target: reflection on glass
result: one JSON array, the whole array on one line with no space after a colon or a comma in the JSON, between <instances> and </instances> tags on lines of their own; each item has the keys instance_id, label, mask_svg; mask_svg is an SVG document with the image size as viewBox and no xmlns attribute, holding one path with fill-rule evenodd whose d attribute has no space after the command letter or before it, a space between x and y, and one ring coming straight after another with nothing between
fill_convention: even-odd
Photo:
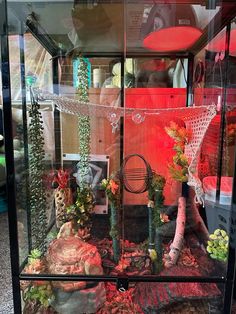
<instances>
[{"instance_id":1,"label":"reflection on glass","mask_svg":"<svg viewBox=\"0 0 236 314\"><path fill-rule=\"evenodd\" d=\"M3 122L2 95L2 73L0 70L0 215L6 212L7 211L6 190L6 180L5 161L5 156L4 139ZM1 62L1 56L0 58L0 64ZM3 219L3 217L0 218Z\"/></svg>"},{"instance_id":2,"label":"reflection on glass","mask_svg":"<svg viewBox=\"0 0 236 314\"><path fill-rule=\"evenodd\" d=\"M148 313L174 314L181 313L210 313L216 311L222 311L224 287L222 284L208 283L156 283L152 282L146 283L142 283L130 282L128 290L124 289L118 290L116 284L111 282L94 282L90 281L86 282L56 281L34 281L30 282L21 282L24 289L23 296L25 303L23 307L24 313L29 313L33 314L46 309L48 313L88 313L104 314L111 313L133 313L137 314Z\"/></svg>"},{"instance_id":3,"label":"reflection on glass","mask_svg":"<svg viewBox=\"0 0 236 314\"><path fill-rule=\"evenodd\" d=\"M19 36L16 28L11 28L10 44L12 93L13 97L14 133L17 205L22 274L66 275L70 281L48 282L41 285L37 280L24 283L25 312L34 312L34 305L51 306L50 311L73 313L80 308L81 312L114 313L121 311L132 313L171 312L178 301L188 313L189 308L221 308L223 289L215 284L183 283L132 283L132 276L156 278L170 276L175 278L203 277L207 279L227 274L230 205L231 201L235 138L234 97L234 55L231 51L228 65L226 45L221 45L226 33L225 21L231 14L232 5L212 7L182 3L152 3L148 1L106 2L77 0L73 2L55 2L44 5L20 3L15 6L10 1L9 8L27 28L24 36ZM102 282L102 276L131 277L130 289L122 295L117 292L114 284ZM101 278L100 283L70 280L71 275ZM232 40L234 36L234 25L232 25ZM154 38L150 46L146 41ZM214 44L219 38L220 44ZM9 25L13 24L10 16Z\"/></svg>"}]
</instances>

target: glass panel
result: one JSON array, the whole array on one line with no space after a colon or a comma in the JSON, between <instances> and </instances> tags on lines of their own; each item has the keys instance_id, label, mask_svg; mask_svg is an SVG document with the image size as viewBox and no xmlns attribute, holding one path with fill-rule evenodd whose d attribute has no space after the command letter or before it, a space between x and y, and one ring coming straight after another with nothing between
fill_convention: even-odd
<instances>
[{"instance_id":1,"label":"glass panel","mask_svg":"<svg viewBox=\"0 0 236 314\"><path fill-rule=\"evenodd\" d=\"M220 11L220 6L213 7L208 11L204 5L199 5L197 1L193 1L186 4L186 1L171 1L170 3L166 3L163 1L156 1L154 5L152 1L140 1L134 3L133 1L127 1L127 4L125 8L126 14L126 24L127 52L134 53L134 52L147 53L154 50L157 53L167 53L186 51L191 49L204 32L205 28L208 24Z\"/></svg>"},{"instance_id":2,"label":"glass panel","mask_svg":"<svg viewBox=\"0 0 236 314\"><path fill-rule=\"evenodd\" d=\"M40 233L52 223L53 215L52 209L53 207L53 192L48 190L45 193L45 205L47 209L45 209L45 220L41 215L39 210L35 208L33 213L33 209L29 207L32 202L33 181L32 177L34 172L33 168L40 166L35 164L35 155L32 155L32 147L36 147L40 146L40 139L37 134L32 134L32 114L30 90L31 86L41 88L47 91L52 91L52 72L51 63L49 55L35 39L32 35L27 34L25 37L15 35L9 37L10 63L11 79L12 101L14 148L16 179L16 199L18 219L20 262L21 264L28 256L32 242L31 235L35 240L35 233ZM41 111L42 126L43 130L42 139L43 150L46 156L42 160L41 167L46 169L50 168L54 158L54 151L53 112L50 103L42 104ZM37 184L43 184L43 178L41 175ZM32 143L33 136L36 143ZM29 167L31 173L29 178ZM38 226L36 232L35 225Z\"/></svg>"},{"instance_id":3,"label":"glass panel","mask_svg":"<svg viewBox=\"0 0 236 314\"><path fill-rule=\"evenodd\" d=\"M7 210L6 195L6 181L5 162L5 157L4 140L3 121L2 99L2 77L0 77L0 214L1 213L5 212ZM2 74L0 70L0 76ZM1 61L1 56L0 58L0 63ZM0 47L0 51L1 53L1 49Z\"/></svg>"},{"instance_id":4,"label":"glass panel","mask_svg":"<svg viewBox=\"0 0 236 314\"><path fill-rule=\"evenodd\" d=\"M19 16L21 20L31 31L39 34L43 39L44 43L48 45L48 48L52 50L57 49L67 53L77 50L78 52L103 52L118 52L123 50L123 1L117 1L108 3L104 2L100 3L73 1L56 2L52 1L48 3L42 1L40 5L36 2L32 1L29 6L27 2L19 2L19 3L8 1L9 17L10 31L15 32L16 30L15 16Z\"/></svg>"},{"instance_id":5,"label":"glass panel","mask_svg":"<svg viewBox=\"0 0 236 314\"><path fill-rule=\"evenodd\" d=\"M128 291L118 291L115 283L109 282L105 283L85 282L67 282L53 281L49 282L39 281L29 282L23 284L25 289L22 297L25 302L23 305L23 313L28 313L32 314L37 313L43 310L54 314L58 313L63 314L76 313L80 314L87 313L105 314L110 313L132 313L139 314L146 313L177 314L202 313L206 314L214 312L222 312L223 307L224 284L204 283L140 283L131 282Z\"/></svg>"},{"instance_id":6,"label":"glass panel","mask_svg":"<svg viewBox=\"0 0 236 314\"><path fill-rule=\"evenodd\" d=\"M181 276L181 264L189 260L192 267L196 266L199 275L210 276L220 276L225 273L227 267L228 231L219 224L216 228L208 230L213 234L209 237L204 209L198 204L205 205L203 186L205 177L199 170L201 164L208 156L206 147L210 143L215 159L215 174L219 176L220 162L224 163L223 151L219 151L220 145L213 122L218 121L217 130L220 136L222 126L220 115L215 113L217 105L222 104L223 98L225 63L225 44L218 53L213 48L212 40L218 40L215 35L210 43L199 53L203 38L206 34L209 36L206 42L210 41L210 30L206 30L202 38L202 30L193 43L188 42L188 32L205 23L204 18L208 18L208 24L220 8L209 14L205 10L205 17L199 13L200 6L168 4L152 4L144 27L147 33L142 41L139 52L140 57L136 57L134 51L129 50L130 20L127 8L126 25L127 37L126 63L131 60L137 88L125 88L124 144L123 165L119 176L124 189L123 196L122 219L124 223L121 231L122 243L121 260L131 264L123 266L127 274L143 275L142 271L133 270L135 256L146 254L150 259L152 275L164 275ZM176 54L184 50L195 51L195 48L198 52L193 65L192 58L177 58ZM197 20L195 24L190 15L194 12ZM182 44L177 36L181 28ZM199 61L199 69L193 73L194 67ZM198 75L202 76L197 81L197 72L206 70ZM191 276L187 271L183 271L182 275ZM129 2L129 6L135 10L134 5ZM216 218L221 216L220 212L215 214ZM210 131L214 132L215 142ZM220 30L210 29L213 33ZM144 48L149 50L145 55Z\"/></svg>"},{"instance_id":7,"label":"glass panel","mask_svg":"<svg viewBox=\"0 0 236 314\"><path fill-rule=\"evenodd\" d=\"M222 223L211 229L210 224L214 220L207 217L209 205L215 218L223 217L220 199L212 200L206 186L208 177L222 178L232 176L229 155L230 145L221 139L222 123L221 109L224 99L224 87L226 67L225 56L225 19L233 17L233 7L219 4L215 8L198 1L168 3L144 1L93 2L89 1L17 3L9 1L9 20L13 111L19 110L19 125L15 142L21 149L20 158L15 151L16 167L17 195L20 237L24 237L24 259L30 252L30 259L40 256L46 256L47 264L40 272L49 274L114 275L125 273L131 276L157 275L190 276L222 276L226 271L228 235L220 229L209 239L208 231L212 234L218 227L223 230ZM19 25L26 25L26 33L20 36ZM34 269L25 266L23 273L35 273ZM229 118L226 125L234 124L234 119ZM205 200L206 210L202 209ZM204 200L203 187L206 194Z\"/></svg>"},{"instance_id":8,"label":"glass panel","mask_svg":"<svg viewBox=\"0 0 236 314\"><path fill-rule=\"evenodd\" d=\"M25 169L25 161L24 128L24 122L22 118L23 113L21 103L22 94L21 77L20 50L20 36L16 35L9 37L9 49L11 89L12 101L13 131L14 153L15 166L16 178L16 201L18 220L18 237L20 260L20 264L27 258L29 249L28 224L27 199L27 183L26 179L27 175L27 169Z\"/></svg>"}]
</instances>

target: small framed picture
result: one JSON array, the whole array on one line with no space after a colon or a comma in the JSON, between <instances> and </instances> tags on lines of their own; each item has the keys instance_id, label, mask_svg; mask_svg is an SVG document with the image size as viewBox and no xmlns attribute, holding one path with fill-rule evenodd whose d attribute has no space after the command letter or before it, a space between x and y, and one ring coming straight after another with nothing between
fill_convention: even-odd
<instances>
[{"instance_id":1,"label":"small framed picture","mask_svg":"<svg viewBox=\"0 0 236 314\"><path fill-rule=\"evenodd\" d=\"M95 208L94 212L97 214L108 214L108 201L105 192L101 187L101 181L108 178L109 174L109 156L105 155L95 155L91 154L89 164L89 171L88 175L86 179L91 186L92 187L95 199ZM70 169L73 176L75 177L77 184L79 184L80 180L79 166L80 158L80 154L63 154L63 169Z\"/></svg>"}]
</instances>

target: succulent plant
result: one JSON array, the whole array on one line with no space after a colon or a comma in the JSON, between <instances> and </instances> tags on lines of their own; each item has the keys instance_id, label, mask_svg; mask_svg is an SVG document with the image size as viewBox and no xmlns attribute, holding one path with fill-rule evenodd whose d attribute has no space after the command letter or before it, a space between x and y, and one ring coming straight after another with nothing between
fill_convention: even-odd
<instances>
[{"instance_id":1,"label":"succulent plant","mask_svg":"<svg viewBox=\"0 0 236 314\"><path fill-rule=\"evenodd\" d=\"M41 251L37 249L32 249L34 250L31 250L28 260L31 265L35 260L40 259L42 255Z\"/></svg>"},{"instance_id":2,"label":"succulent plant","mask_svg":"<svg viewBox=\"0 0 236 314\"><path fill-rule=\"evenodd\" d=\"M90 120L89 116L83 115L79 115L78 120L78 127L79 147L80 159L79 166L79 170L82 182L81 181L81 186L84 186L86 180L84 179L89 172L89 166L90 144ZM89 101L88 92L88 73L87 64L84 58L79 58L78 77L78 96L79 100L85 102L85 103Z\"/></svg>"},{"instance_id":3,"label":"succulent plant","mask_svg":"<svg viewBox=\"0 0 236 314\"><path fill-rule=\"evenodd\" d=\"M210 255L211 258L221 261L226 262L227 260L228 250L229 238L225 230L217 229L216 229L213 234L210 234L208 243L207 247L207 251Z\"/></svg>"},{"instance_id":4,"label":"succulent plant","mask_svg":"<svg viewBox=\"0 0 236 314\"><path fill-rule=\"evenodd\" d=\"M40 110L40 106L37 100L32 96L32 105L29 111L30 120L29 129L29 139L30 143L29 158L29 183L30 199L29 199L31 214L31 225L32 243L32 247L39 249L45 254L46 248L46 228L47 224L46 209L46 197L44 184L43 179L45 169L44 164L44 156L45 158L44 146L43 125L42 116Z\"/></svg>"},{"instance_id":5,"label":"succulent plant","mask_svg":"<svg viewBox=\"0 0 236 314\"><path fill-rule=\"evenodd\" d=\"M54 298L54 297L51 285L49 284L44 284L46 285L36 286L32 285L25 291L23 295L23 299L25 302L29 301L33 302L37 302L38 304L43 306L44 308L48 308L50 304L50 303Z\"/></svg>"}]
</instances>

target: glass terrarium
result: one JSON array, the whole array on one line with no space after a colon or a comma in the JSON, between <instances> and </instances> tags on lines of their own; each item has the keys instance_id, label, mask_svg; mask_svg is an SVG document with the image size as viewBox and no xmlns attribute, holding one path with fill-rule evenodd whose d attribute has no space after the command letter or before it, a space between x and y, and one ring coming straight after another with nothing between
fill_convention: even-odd
<instances>
[{"instance_id":1,"label":"glass terrarium","mask_svg":"<svg viewBox=\"0 0 236 314\"><path fill-rule=\"evenodd\" d=\"M234 174L235 166L236 113L235 102L236 35L235 26L236 7L233 1L167 1L163 0L115 1L8 1L1 2L1 48L2 94L6 164L15 313L105 314L116 313L230 313L233 289L235 255L234 226L236 187Z\"/></svg>"}]
</instances>

